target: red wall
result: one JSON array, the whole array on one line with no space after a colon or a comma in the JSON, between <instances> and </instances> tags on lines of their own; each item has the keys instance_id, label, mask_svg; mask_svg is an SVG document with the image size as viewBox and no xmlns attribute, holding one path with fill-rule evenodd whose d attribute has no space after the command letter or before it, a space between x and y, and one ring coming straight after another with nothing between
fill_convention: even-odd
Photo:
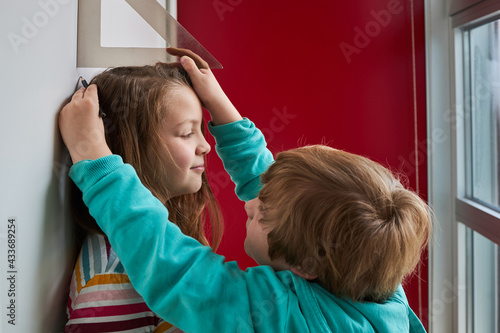
<instances>
[{"instance_id":1,"label":"red wall","mask_svg":"<svg viewBox=\"0 0 500 333\"><path fill-rule=\"evenodd\" d=\"M274 152L307 144L325 143L334 147L369 157L407 176L411 188L418 189L423 198L427 192L426 159L424 13L423 0L414 0L415 62L416 86L413 81L412 38L412 16L410 1L384 0L364 0L342 1L320 0L309 2L294 0L216 0L210 1L178 0L179 22L223 64L224 70L213 70L221 85L242 115L250 117L265 133L270 149ZM224 211L225 233L219 252L229 260L237 260L241 268L256 265L243 250L246 216L241 202L236 199L232 185L215 153L211 153L208 174L217 197ZM425 258L423 262L420 287L416 275L405 285L411 308L427 322L427 267ZM418 149L415 154L414 101L417 105ZM415 171L419 166L419 178Z\"/></svg>"}]
</instances>

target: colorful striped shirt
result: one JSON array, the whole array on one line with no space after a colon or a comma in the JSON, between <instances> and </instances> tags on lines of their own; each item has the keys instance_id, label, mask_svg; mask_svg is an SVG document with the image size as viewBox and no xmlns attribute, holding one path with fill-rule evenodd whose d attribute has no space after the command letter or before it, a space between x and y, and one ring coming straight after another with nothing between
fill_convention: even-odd
<instances>
[{"instance_id":1,"label":"colorful striped shirt","mask_svg":"<svg viewBox=\"0 0 500 333\"><path fill-rule=\"evenodd\" d=\"M132 332L177 333L182 331L157 317L148 307L143 299L134 289L120 261L104 235L90 234L85 240L76 263L71 282L67 308L68 321L65 328L65 332Z\"/></svg>"}]
</instances>

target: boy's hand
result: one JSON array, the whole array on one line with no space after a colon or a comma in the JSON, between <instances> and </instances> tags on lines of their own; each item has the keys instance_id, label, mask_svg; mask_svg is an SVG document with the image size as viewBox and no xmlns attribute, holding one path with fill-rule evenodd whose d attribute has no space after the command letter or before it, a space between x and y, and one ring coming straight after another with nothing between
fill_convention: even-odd
<instances>
[{"instance_id":1,"label":"boy's hand","mask_svg":"<svg viewBox=\"0 0 500 333\"><path fill-rule=\"evenodd\" d=\"M208 110L211 115L214 125L220 125L240 120L243 118L232 104L220 86L208 65L203 59L193 52L187 49L167 48L167 53L181 57L180 63L189 75L194 89L201 101L204 107Z\"/></svg>"},{"instance_id":2,"label":"boy's hand","mask_svg":"<svg viewBox=\"0 0 500 333\"><path fill-rule=\"evenodd\" d=\"M105 141L104 126L102 119L99 116L99 105L96 85L92 84L87 89L81 88L73 95L71 102L64 107L60 112L58 121L61 134L64 142L68 149L74 164L83 159L95 159L112 154Z\"/></svg>"}]
</instances>

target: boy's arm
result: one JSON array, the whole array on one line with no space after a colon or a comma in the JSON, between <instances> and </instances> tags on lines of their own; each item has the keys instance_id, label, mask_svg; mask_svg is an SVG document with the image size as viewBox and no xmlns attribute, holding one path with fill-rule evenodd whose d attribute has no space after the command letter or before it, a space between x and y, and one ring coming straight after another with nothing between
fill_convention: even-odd
<instances>
[{"instance_id":1,"label":"boy's arm","mask_svg":"<svg viewBox=\"0 0 500 333\"><path fill-rule=\"evenodd\" d=\"M195 91L205 107L210 113L212 120L209 124L209 129L216 141L216 150L232 180L236 186L236 194L242 200L247 201L257 197L261 187L260 176L269 166L274 161L271 153L266 147L265 139L260 130L256 128L254 124L247 119L243 119L222 89L205 61L195 53L187 49L167 48L168 53L181 57L181 64L190 77Z\"/></svg>"},{"instance_id":2,"label":"boy's arm","mask_svg":"<svg viewBox=\"0 0 500 333\"><path fill-rule=\"evenodd\" d=\"M172 48L168 47L167 52L173 55L181 57L180 63L189 75L195 91L204 106L211 115L212 123L217 126L241 120L243 119L224 92L207 64L203 59L193 52L187 49Z\"/></svg>"},{"instance_id":3,"label":"boy's arm","mask_svg":"<svg viewBox=\"0 0 500 333\"><path fill-rule=\"evenodd\" d=\"M269 166L274 161L272 154L266 147L265 139L261 131L248 119L244 118L245 119L223 125L215 126L209 123L208 127L216 142L215 149L222 161L226 170L235 184L235 191L240 200L247 201L257 197L262 185L260 181L260 176Z\"/></svg>"},{"instance_id":4,"label":"boy's arm","mask_svg":"<svg viewBox=\"0 0 500 333\"><path fill-rule=\"evenodd\" d=\"M161 317L176 326L188 332L203 332L207 330L215 332L225 332L284 331L291 312L299 313L297 302L289 303L289 297L294 297L278 278L270 267L262 266L246 272L241 271L234 262L225 263L224 258L212 252L210 248L183 234L177 226L168 221L168 213L164 206L142 185L133 168L123 163L119 156L111 155L94 161L84 160L74 165L70 171L70 176L82 191L84 200L92 215L109 238L111 244L124 266L134 287L143 297L150 308ZM265 311L261 313L263 304L272 304L272 311ZM256 312L260 314L258 321L254 321Z\"/></svg>"},{"instance_id":5,"label":"boy's arm","mask_svg":"<svg viewBox=\"0 0 500 333\"><path fill-rule=\"evenodd\" d=\"M99 111L96 86L91 84L86 91L81 90L59 115L59 123L62 136L75 163L70 170L70 176L83 193L83 198L91 214L105 233L123 264L133 286L145 300L148 306L163 319L188 332L205 332L208 324L213 332L223 332L284 331L289 322L303 322L303 318L291 314L300 313L297 298L275 274L270 266L261 266L246 272L241 271L235 262L224 263L224 258L212 252L210 248L183 234L176 225L168 221L168 212L162 203L143 186L132 167L124 164L120 157L111 153L104 139L103 121L99 117ZM273 304L272 310L260 313L263 304ZM262 314L256 322L255 314Z\"/></svg>"},{"instance_id":6,"label":"boy's arm","mask_svg":"<svg viewBox=\"0 0 500 333\"><path fill-rule=\"evenodd\" d=\"M99 106L97 88L96 84L90 84L87 89L81 88L73 95L71 102L62 109L58 116L58 123L62 138L70 153L73 163L77 162L84 159L94 159L113 154L105 141L104 124L99 115Z\"/></svg>"}]
</instances>

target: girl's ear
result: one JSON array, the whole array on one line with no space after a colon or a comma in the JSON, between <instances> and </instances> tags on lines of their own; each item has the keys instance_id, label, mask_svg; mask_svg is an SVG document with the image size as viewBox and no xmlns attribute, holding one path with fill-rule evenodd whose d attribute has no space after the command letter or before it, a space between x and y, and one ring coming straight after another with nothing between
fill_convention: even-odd
<instances>
[{"instance_id":1,"label":"girl's ear","mask_svg":"<svg viewBox=\"0 0 500 333\"><path fill-rule=\"evenodd\" d=\"M318 278L319 277L315 274L311 272L307 272L300 266L294 266L290 268L290 272L291 271L295 274L307 280L314 280Z\"/></svg>"}]
</instances>

